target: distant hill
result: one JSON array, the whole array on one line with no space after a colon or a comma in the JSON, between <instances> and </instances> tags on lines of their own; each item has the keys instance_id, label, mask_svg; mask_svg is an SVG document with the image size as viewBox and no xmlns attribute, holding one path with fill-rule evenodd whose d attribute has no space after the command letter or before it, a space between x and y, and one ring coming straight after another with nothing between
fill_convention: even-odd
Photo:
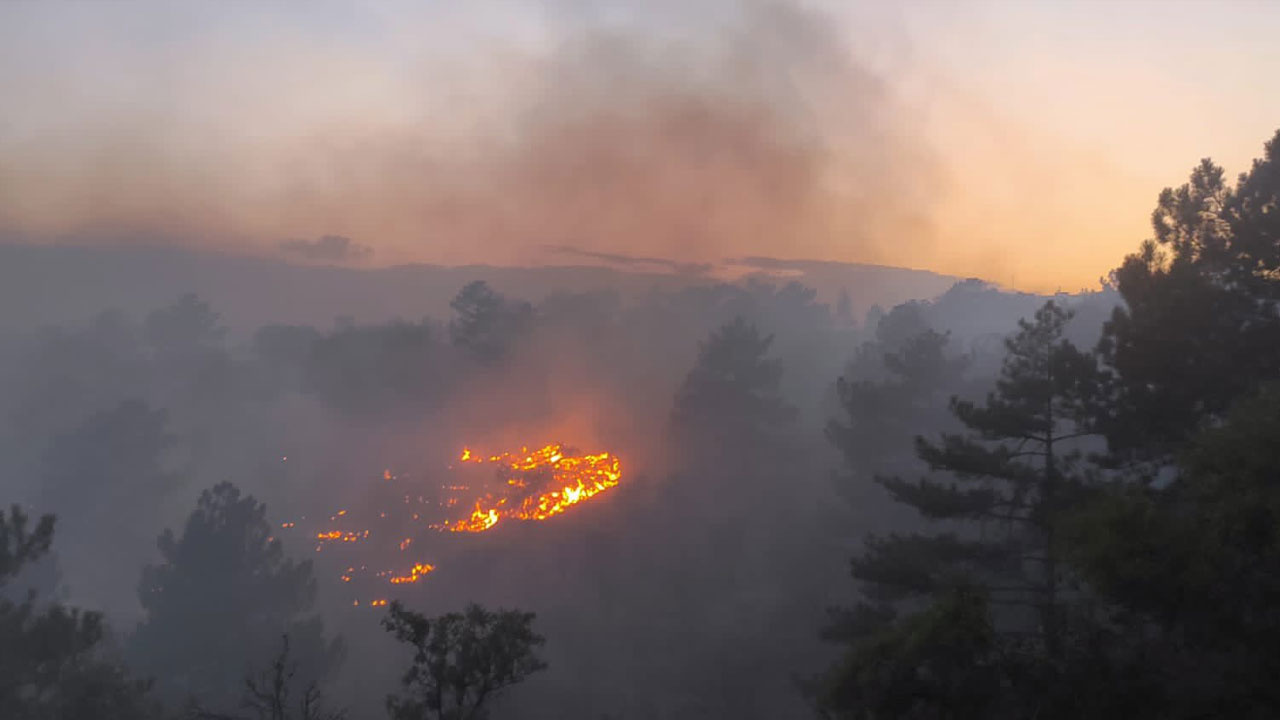
<instances>
[{"instance_id":1,"label":"distant hill","mask_svg":"<svg viewBox=\"0 0 1280 720\"><path fill-rule=\"evenodd\" d=\"M483 278L501 292L537 302L555 291L580 292L613 289L625 298L648 292L718 282L704 275L649 272L592 265L519 267L411 265L383 268L300 265L278 260L167 248L8 245L0 245L0 328L19 328L79 321L110 308L140 315L192 291L210 303L234 331L245 332L267 322L304 323L326 326L341 315L363 321L447 316L449 300L468 282ZM747 258L731 262L745 275L781 283L795 280L818 290L823 301L834 303L842 290L848 293L852 312L859 318L873 305L890 306L912 299L934 297L950 288L958 279L926 271L848 263Z\"/></svg>"}]
</instances>

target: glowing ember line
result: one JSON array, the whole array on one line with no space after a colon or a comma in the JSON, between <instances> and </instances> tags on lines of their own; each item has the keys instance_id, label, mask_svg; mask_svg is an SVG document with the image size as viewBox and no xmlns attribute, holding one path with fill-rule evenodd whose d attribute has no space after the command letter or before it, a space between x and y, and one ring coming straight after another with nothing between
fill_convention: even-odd
<instances>
[{"instance_id":1,"label":"glowing ember line","mask_svg":"<svg viewBox=\"0 0 1280 720\"><path fill-rule=\"evenodd\" d=\"M476 502L469 517L435 526L455 532L482 532L493 527L504 517L522 520L542 520L564 512L568 508L617 485L621 478L620 460L609 453L579 456L566 456L561 445L553 444L534 450L524 447L517 453L506 453L477 458L468 447L463 449L460 461L486 462L505 467L515 474L507 479L507 485L515 491L527 489L529 482L523 474L545 468L550 470L552 490L525 497L512 507L507 503L517 498L488 496ZM452 506L457 499L450 497L445 506Z\"/></svg>"},{"instance_id":2,"label":"glowing ember line","mask_svg":"<svg viewBox=\"0 0 1280 720\"><path fill-rule=\"evenodd\" d=\"M424 488L405 484L410 475L383 471L383 481L396 483L388 487L395 506L376 512L379 521L371 529L352 530L362 512L339 509L329 516L329 527L317 527L305 536L315 538L315 551L370 553L379 551L417 554L423 539L406 532L405 521L431 523L430 513L457 507L464 516L433 523L427 527L459 533L484 533L504 520L528 521L549 519L619 484L622 474L620 459L608 452L584 455L568 451L557 443L538 448L522 447L517 451L486 455L464 447L457 460L468 466L481 465L492 471L488 480L472 482L458 477L452 484L439 484L439 495L416 494ZM359 593L372 581L385 588L384 582L403 591L437 569L435 565L417 561L405 570L371 571L368 566L355 561L339 574L340 581ZM389 602L386 598L368 599L353 599L352 606L381 607ZM292 521L280 524L285 529L296 527Z\"/></svg>"},{"instance_id":3,"label":"glowing ember line","mask_svg":"<svg viewBox=\"0 0 1280 720\"><path fill-rule=\"evenodd\" d=\"M392 584L416 583L419 579L435 570L435 566L428 564L420 563L416 563L411 569L408 575L391 576L388 581Z\"/></svg>"}]
</instances>

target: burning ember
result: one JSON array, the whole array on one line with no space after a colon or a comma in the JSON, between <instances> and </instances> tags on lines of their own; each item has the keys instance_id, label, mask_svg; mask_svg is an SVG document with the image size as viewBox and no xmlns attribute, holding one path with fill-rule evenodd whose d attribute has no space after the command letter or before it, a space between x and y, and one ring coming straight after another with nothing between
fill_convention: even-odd
<instances>
[{"instance_id":1,"label":"burning ember","mask_svg":"<svg viewBox=\"0 0 1280 720\"><path fill-rule=\"evenodd\" d=\"M378 493L388 500L387 492L397 493L390 506L375 510L368 519L373 528L361 527L360 513L342 509L328 517L328 526L310 531L317 553L333 543L346 548L339 554L350 563L341 574L343 584L363 577L356 585L382 586L414 584L437 568L421 559L387 560L422 551L423 536L413 536L427 529L457 533L485 532L503 521L539 521L549 519L620 483L622 473L619 459L611 453L578 454L557 443L536 449L522 448L518 451L485 456L464 447L458 459L460 465L448 467L463 481L438 486L440 493L415 494L423 490L420 483L410 483L406 476L383 471ZM450 518L457 508L471 508L467 516ZM378 608L388 601L380 598L366 604ZM285 522L280 527L291 530L297 523ZM363 605L356 599L352 606Z\"/></svg>"},{"instance_id":2,"label":"burning ember","mask_svg":"<svg viewBox=\"0 0 1280 720\"><path fill-rule=\"evenodd\" d=\"M490 529L503 518L526 520L543 520L557 514L618 484L621 477L620 461L608 452L595 455L567 456L558 443L532 451L524 447L519 454L507 453L486 457L474 455L470 449L464 448L459 461L466 463L495 465L505 480L505 490L499 494L489 493L474 502L474 507L469 517L451 522L447 521L434 527L455 532L480 532ZM534 492L529 488L541 488L543 492Z\"/></svg>"}]
</instances>

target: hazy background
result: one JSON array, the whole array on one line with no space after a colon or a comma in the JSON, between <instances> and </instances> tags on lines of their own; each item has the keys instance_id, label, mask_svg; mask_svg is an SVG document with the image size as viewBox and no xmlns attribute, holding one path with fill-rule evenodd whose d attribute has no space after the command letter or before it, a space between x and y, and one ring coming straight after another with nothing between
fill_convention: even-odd
<instances>
[{"instance_id":1,"label":"hazy background","mask_svg":"<svg viewBox=\"0 0 1280 720\"><path fill-rule=\"evenodd\" d=\"M703 264L748 255L877 263L926 269L1040 291L1091 287L1146 230L1145 208L1156 190L1206 153L1239 172L1280 110L1280 97L1252 92L1280 71L1273 40L1280 9L1266 2L972 3L704 2L691 11L685 3L545 2L310 4L6 3L0 10L0 86L7 104L0 130L0 234L6 241L175 245L331 263L560 264L566 247Z\"/></svg>"}]
</instances>

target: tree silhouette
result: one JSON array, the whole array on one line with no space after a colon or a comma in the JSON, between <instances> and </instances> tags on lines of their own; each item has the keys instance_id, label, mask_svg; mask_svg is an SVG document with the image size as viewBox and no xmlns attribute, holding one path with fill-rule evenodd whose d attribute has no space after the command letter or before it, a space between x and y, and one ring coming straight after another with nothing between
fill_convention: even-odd
<instances>
[{"instance_id":1,"label":"tree silhouette","mask_svg":"<svg viewBox=\"0 0 1280 720\"><path fill-rule=\"evenodd\" d=\"M820 705L827 716L865 719L892 718L967 720L998 717L993 711L999 706L1003 672L999 646L985 591L959 584L943 593L924 610L893 623L891 614L866 608L843 616L826 634L827 640L855 644L859 650L846 654L821 681L807 689L818 692Z\"/></svg>"},{"instance_id":2,"label":"tree silhouette","mask_svg":"<svg viewBox=\"0 0 1280 720\"><path fill-rule=\"evenodd\" d=\"M1114 376L1115 401L1107 419L1107 432L1118 461L1147 460L1169 463L1176 447L1204 424L1222 416L1233 403L1262 382L1280 377L1280 227L1274 209L1280 200L1280 135L1279 131L1265 146L1265 154L1231 187L1221 168L1205 158L1192 172L1188 184L1162 191L1152 218L1154 236L1114 272L1114 281L1124 301L1109 321L1097 349Z\"/></svg>"},{"instance_id":3,"label":"tree silhouette","mask_svg":"<svg viewBox=\"0 0 1280 720\"><path fill-rule=\"evenodd\" d=\"M700 345L697 361L676 393L668 427L674 476L660 489L656 505L661 509L661 532L667 540L643 553L657 590L645 604L647 614L662 619L647 630L659 647L678 643L681 650L664 661L676 694L682 691L706 704L698 712L733 717L751 712L752 698L739 692L733 679L768 666L785 645L763 646L759 636L744 636L735 617L794 619L784 611L788 593L751 592L793 575L808 550L780 541L808 498L791 479L806 468L796 431L796 410L781 397L782 364L770 355L773 339L740 316L715 330ZM770 637L789 641L785 630L770 628Z\"/></svg>"},{"instance_id":4,"label":"tree silhouette","mask_svg":"<svg viewBox=\"0 0 1280 720\"><path fill-rule=\"evenodd\" d=\"M325 640L320 618L305 616L313 604L316 590L310 561L296 562L285 558L282 546L265 519L266 507L227 482L203 492L180 537L167 529L158 539L162 564L145 566L139 586L139 598L147 615L131 639L131 653L138 666L161 677L160 689L174 700L193 697L209 707L230 702L238 695L241 669L270 652L271 639L287 632L302 658L299 670L305 683L319 679L336 666L341 656L341 644Z\"/></svg>"},{"instance_id":5,"label":"tree silhouette","mask_svg":"<svg viewBox=\"0 0 1280 720\"><path fill-rule=\"evenodd\" d=\"M1093 360L1061 337L1070 314L1049 301L1006 342L1007 355L995 389L982 404L953 399L952 410L968 434L943 434L938 442L918 439L918 453L934 471L947 473L947 479L926 478L913 482L891 476L879 480L895 500L913 507L924 517L947 524L942 532L899 534L868 538L865 553L853 561L853 576L865 585L870 601L839 617L832 634L850 646L847 660L826 679L826 688L841 687L846 691L821 695L820 703L844 717L874 717L874 698L891 689L877 684L885 678L860 676L871 685L850 693L859 681L843 673L865 666L869 656L882 651L884 626L888 623L894 633L913 633L920 620L915 614L900 618L903 609L930 601L936 613L948 602L972 615L971 593L978 592L1006 610L996 634L1001 652L1026 668L1018 670L1021 694L1038 702L1047 685L1040 679L1057 671L1065 660L1071 595L1064 584L1069 574L1064 565L1061 527L1066 513L1075 507L1087 477L1080 466L1079 442L1091 434L1089 421L1098 390ZM938 713L954 704L972 708L970 700L938 697L932 700ZM904 668L920 682L924 667Z\"/></svg>"},{"instance_id":6,"label":"tree silhouette","mask_svg":"<svg viewBox=\"0 0 1280 720\"><path fill-rule=\"evenodd\" d=\"M1180 455L1179 473L1167 486L1156 488L1137 483L1107 488L1071 529L1071 554L1092 586L1119 609L1113 646L1123 651L1124 670L1143 684L1147 717L1178 718L1210 717L1260 718L1280 715L1280 692L1273 681L1280 669L1280 617L1274 602L1280 590L1280 483L1280 386L1273 384L1236 405L1223 424L1200 433Z\"/></svg>"},{"instance_id":7,"label":"tree silhouette","mask_svg":"<svg viewBox=\"0 0 1280 720\"><path fill-rule=\"evenodd\" d=\"M148 684L130 678L123 666L106 656L103 648L106 631L101 614L55 604L38 605L34 591L21 601L14 601L0 595L0 717L22 720L56 720L90 718L105 720L135 720L152 716L155 710L146 697ZM0 510L0 590L25 567L47 552L53 540L54 517L46 514L31 528L28 516L16 505L6 514Z\"/></svg>"},{"instance_id":8,"label":"tree silhouette","mask_svg":"<svg viewBox=\"0 0 1280 720\"><path fill-rule=\"evenodd\" d=\"M450 303L455 315L449 326L452 342L482 362L491 362L499 360L509 352L511 344L530 327L533 317L532 307L527 302L511 301L493 290L483 281L473 281L464 287Z\"/></svg>"},{"instance_id":9,"label":"tree silhouette","mask_svg":"<svg viewBox=\"0 0 1280 720\"><path fill-rule=\"evenodd\" d=\"M89 417L72 431L54 437L45 453L40 496L42 504L61 513L64 545L58 557L76 591L92 587L107 610L133 609L133 582L121 579L118 569L102 562L101 542L108 537L118 552L127 557L143 557L151 546L153 530L138 522L138 503L141 498L156 503L173 491L178 479L164 468L165 456L176 440L168 429L168 414L139 400L130 400Z\"/></svg>"},{"instance_id":10,"label":"tree silhouette","mask_svg":"<svg viewBox=\"0 0 1280 720\"><path fill-rule=\"evenodd\" d=\"M949 336L927 329L893 344L882 341L864 344L846 376L837 381L836 393L843 417L828 422L827 437L842 453L846 471L841 490L860 499L873 477L888 473L902 473L912 456L912 438L926 430L940 429L947 425L946 398L961 390L968 358L949 354Z\"/></svg>"},{"instance_id":11,"label":"tree silhouette","mask_svg":"<svg viewBox=\"0 0 1280 720\"><path fill-rule=\"evenodd\" d=\"M245 679L241 705L256 720L342 720L346 712L326 710L323 695L314 681L305 688L294 704L293 694L296 687L297 663L290 661L290 646L288 634L282 637L281 648L268 667L256 674L250 674ZM187 714L194 720L246 720L241 716L207 711L197 705Z\"/></svg>"},{"instance_id":12,"label":"tree silhouette","mask_svg":"<svg viewBox=\"0 0 1280 720\"><path fill-rule=\"evenodd\" d=\"M463 613L450 613L430 619L393 602L382 625L400 641L409 644L414 650L412 665L400 679L406 693L388 697L387 708L393 720L481 720L487 717L491 701L504 690L547 666L535 652L546 640L531 629L535 614L509 610L490 611L476 604L469 605Z\"/></svg>"},{"instance_id":13,"label":"tree silhouette","mask_svg":"<svg viewBox=\"0 0 1280 720\"><path fill-rule=\"evenodd\" d=\"M220 316L206 303L193 293L187 293L170 306L155 310L147 316L144 327L144 337L156 354L180 362L188 362L211 350L220 349L227 331L220 324Z\"/></svg>"},{"instance_id":14,"label":"tree silhouette","mask_svg":"<svg viewBox=\"0 0 1280 720\"><path fill-rule=\"evenodd\" d=\"M701 344L697 361L677 392L671 418L673 436L687 455L711 458L718 462L744 453L751 458L777 444L783 432L795 418L797 412L782 399L779 388L782 372L781 363L767 357L774 337L761 334L757 327L740 317L712 332L709 338Z\"/></svg>"},{"instance_id":15,"label":"tree silhouette","mask_svg":"<svg viewBox=\"0 0 1280 720\"><path fill-rule=\"evenodd\" d=\"M378 414L385 417L400 411L419 413L441 398L447 385L442 367L443 349L429 323L391 322L383 325L344 326L312 341L304 358L303 388L336 410L366 416Z\"/></svg>"}]
</instances>

